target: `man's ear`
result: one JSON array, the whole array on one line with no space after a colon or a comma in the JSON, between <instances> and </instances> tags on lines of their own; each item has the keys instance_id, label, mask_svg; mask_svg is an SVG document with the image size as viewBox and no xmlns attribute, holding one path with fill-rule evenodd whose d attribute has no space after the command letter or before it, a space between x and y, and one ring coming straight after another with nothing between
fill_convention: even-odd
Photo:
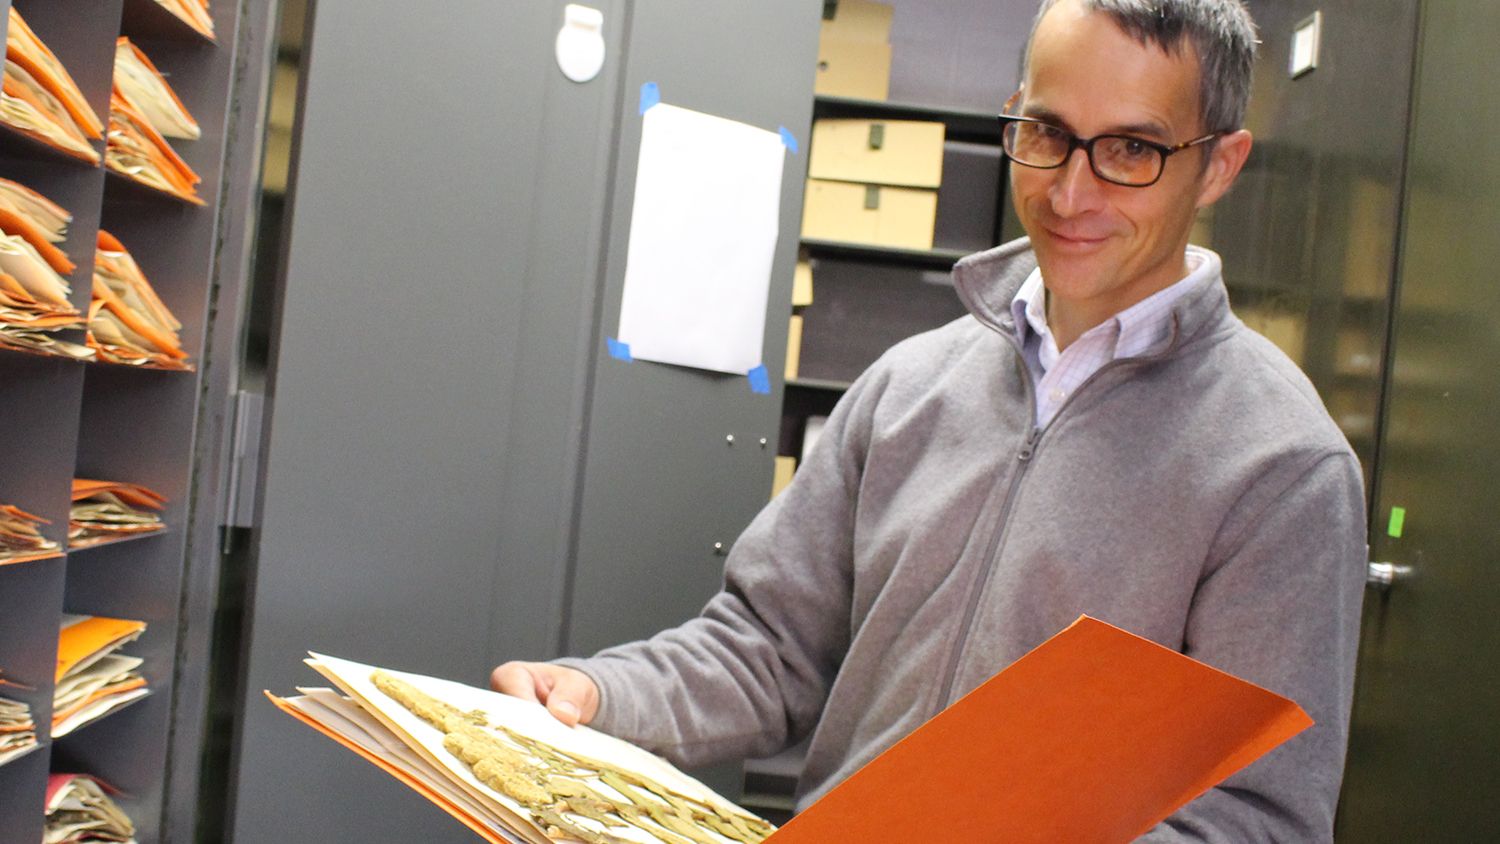
<instances>
[{"instance_id":1,"label":"man's ear","mask_svg":"<svg viewBox=\"0 0 1500 844\"><path fill-rule=\"evenodd\" d=\"M1252 147L1252 134L1247 130L1241 129L1220 137L1214 144L1203 177L1196 205L1200 208L1212 205L1229 190L1245 163Z\"/></svg>"}]
</instances>

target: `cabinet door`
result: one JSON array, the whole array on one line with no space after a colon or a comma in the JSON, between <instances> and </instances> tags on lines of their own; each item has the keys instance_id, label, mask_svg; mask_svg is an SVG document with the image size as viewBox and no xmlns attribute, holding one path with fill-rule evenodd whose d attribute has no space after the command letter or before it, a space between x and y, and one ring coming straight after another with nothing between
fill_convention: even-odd
<instances>
[{"instance_id":1,"label":"cabinet door","mask_svg":"<svg viewBox=\"0 0 1500 844\"><path fill-rule=\"evenodd\" d=\"M319 682L299 661L306 649L481 684L503 652L546 657L555 635L561 560L544 546L506 556L505 502L552 488L567 469L519 470L542 446L516 441L530 403L523 389L551 364L552 347L527 346L526 319L566 338L578 312L566 300L590 288L594 272L582 244L597 227L588 210L603 202L604 182L590 162L609 139L613 70L585 86L564 79L552 56L564 4L460 0L441 4L319 0L311 9L289 191L265 442L234 775L232 840L245 844L278 840L471 842L473 834L395 780L270 707L260 692ZM624 3L605 2L606 36L617 49ZM535 267L575 274L572 283L555 284ZM572 388L564 376L551 389L566 396Z\"/></svg>"},{"instance_id":2,"label":"cabinet door","mask_svg":"<svg viewBox=\"0 0 1500 844\"><path fill-rule=\"evenodd\" d=\"M1495 703L1500 700L1500 618L1493 603L1499 598L1500 498L1500 446L1493 415L1500 403L1500 306L1500 240L1500 80L1488 68L1500 33L1500 6L1445 0L1424 2L1394 343L1379 456L1372 557L1397 567L1390 587L1367 592L1351 743L1337 835L1343 841L1472 841L1493 836L1500 823L1495 794L1500 782L1494 759L1500 739Z\"/></svg>"}]
</instances>

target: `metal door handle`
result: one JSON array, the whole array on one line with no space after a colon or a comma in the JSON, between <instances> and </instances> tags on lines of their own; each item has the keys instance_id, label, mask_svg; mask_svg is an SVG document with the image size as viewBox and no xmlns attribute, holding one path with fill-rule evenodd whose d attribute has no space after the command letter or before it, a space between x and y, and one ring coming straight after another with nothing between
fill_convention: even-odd
<instances>
[{"instance_id":1,"label":"metal door handle","mask_svg":"<svg viewBox=\"0 0 1500 844\"><path fill-rule=\"evenodd\" d=\"M1406 579L1411 574L1411 567L1387 562L1370 562L1368 566L1366 582L1368 586L1374 587L1382 591L1387 590L1397 581Z\"/></svg>"}]
</instances>

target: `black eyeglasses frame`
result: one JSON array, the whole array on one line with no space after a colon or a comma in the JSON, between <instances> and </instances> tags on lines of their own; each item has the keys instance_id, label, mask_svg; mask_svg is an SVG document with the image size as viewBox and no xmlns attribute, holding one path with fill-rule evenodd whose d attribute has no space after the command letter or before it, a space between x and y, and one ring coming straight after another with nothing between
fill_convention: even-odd
<instances>
[{"instance_id":1,"label":"black eyeglasses frame","mask_svg":"<svg viewBox=\"0 0 1500 844\"><path fill-rule=\"evenodd\" d=\"M1217 139L1226 133L1217 131L1174 145L1166 145L1132 135L1115 133L1100 134L1089 138L1082 138L1055 124L1036 118L1005 114L997 115L1000 126L1002 141L1001 148L1007 158L1018 164L1036 169L1057 169L1064 166L1071 158L1076 149L1084 149L1091 171L1103 181L1126 187L1149 187L1157 183L1165 171L1167 160L1173 154ZM1161 159L1161 164L1154 179L1144 183L1124 182L1111 178L1100 172L1095 162L1093 152L1094 146L1099 140L1110 139L1122 139L1142 144L1158 152ZM1027 123L1049 127L1065 133L1068 138L1068 150L1057 164L1046 166L1031 164L1017 159L1005 145L1007 128L1013 123Z\"/></svg>"}]
</instances>

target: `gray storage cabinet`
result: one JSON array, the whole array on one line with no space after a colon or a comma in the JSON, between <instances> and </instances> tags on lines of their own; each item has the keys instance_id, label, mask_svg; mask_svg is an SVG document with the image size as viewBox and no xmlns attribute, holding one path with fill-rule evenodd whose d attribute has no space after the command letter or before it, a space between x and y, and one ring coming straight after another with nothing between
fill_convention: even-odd
<instances>
[{"instance_id":1,"label":"gray storage cabinet","mask_svg":"<svg viewBox=\"0 0 1500 844\"><path fill-rule=\"evenodd\" d=\"M306 649L482 684L496 661L577 653L670 626L695 612L719 586L723 563L713 544L729 545L769 494L781 389L755 396L744 379L607 357L603 340L617 325L640 127L639 85L658 82L665 102L807 137L820 6L791 0L744 4L649 0L599 2L609 54L602 75L585 85L565 80L552 57L564 2L381 3L321 0L313 8L292 180L270 393L232 801L233 841L469 841L473 834L373 767L272 708L260 693L318 681L299 661ZM782 223L770 300L787 302L796 248L803 162L794 156L784 170ZM784 306L774 305L765 340L767 369L780 373L785 344Z\"/></svg>"}]
</instances>

